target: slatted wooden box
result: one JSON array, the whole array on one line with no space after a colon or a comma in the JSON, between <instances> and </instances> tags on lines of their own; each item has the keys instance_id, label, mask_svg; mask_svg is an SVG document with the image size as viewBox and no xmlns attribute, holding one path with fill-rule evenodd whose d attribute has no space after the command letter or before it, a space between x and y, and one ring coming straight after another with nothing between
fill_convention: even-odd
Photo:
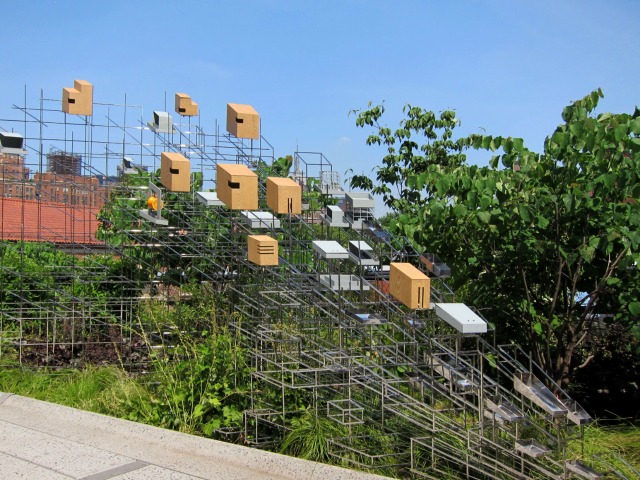
<instances>
[{"instance_id":1,"label":"slatted wooden box","mask_svg":"<svg viewBox=\"0 0 640 480\"><path fill-rule=\"evenodd\" d=\"M406 306L412 309L423 309L430 308L430 278L410 263L399 263L395 262L390 264L390 268L389 291L392 296Z\"/></svg>"},{"instance_id":2,"label":"slatted wooden box","mask_svg":"<svg viewBox=\"0 0 640 480\"><path fill-rule=\"evenodd\" d=\"M278 241L267 235L248 235L248 260L253 263L262 266L273 266L278 265Z\"/></svg>"},{"instance_id":3,"label":"slatted wooden box","mask_svg":"<svg viewBox=\"0 0 640 480\"><path fill-rule=\"evenodd\" d=\"M290 178L272 177L267 177L266 183L267 193L267 204L270 209L277 213L282 214L292 213L293 214L301 214L302 210L302 189L300 185Z\"/></svg>"}]
</instances>

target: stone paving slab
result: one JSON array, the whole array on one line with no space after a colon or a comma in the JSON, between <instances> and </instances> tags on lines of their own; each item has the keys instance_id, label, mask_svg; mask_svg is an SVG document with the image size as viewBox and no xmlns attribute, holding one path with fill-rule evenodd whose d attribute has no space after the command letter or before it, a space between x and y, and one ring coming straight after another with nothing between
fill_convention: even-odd
<instances>
[{"instance_id":1,"label":"stone paving slab","mask_svg":"<svg viewBox=\"0 0 640 480\"><path fill-rule=\"evenodd\" d=\"M132 459L127 457L75 442L70 441L42 432L4 421L0 420L0 452L32 463L53 471L60 472L75 478L80 478L127 464L132 463Z\"/></svg>"},{"instance_id":2,"label":"stone paving slab","mask_svg":"<svg viewBox=\"0 0 640 480\"><path fill-rule=\"evenodd\" d=\"M120 475L110 477L110 480L184 480L201 479L204 477L198 477L178 472L153 465L149 465L141 469Z\"/></svg>"},{"instance_id":3,"label":"stone paving slab","mask_svg":"<svg viewBox=\"0 0 640 480\"><path fill-rule=\"evenodd\" d=\"M74 479L72 477L58 473L26 460L2 453L0 453L0 470L2 478L13 479L30 479L69 480Z\"/></svg>"},{"instance_id":4,"label":"stone paving slab","mask_svg":"<svg viewBox=\"0 0 640 480\"><path fill-rule=\"evenodd\" d=\"M5 393L0 393L0 469L2 479L56 480L61 479L102 480L170 480L206 479L235 480L381 480L387 478L286 456L158 428Z\"/></svg>"}]
</instances>

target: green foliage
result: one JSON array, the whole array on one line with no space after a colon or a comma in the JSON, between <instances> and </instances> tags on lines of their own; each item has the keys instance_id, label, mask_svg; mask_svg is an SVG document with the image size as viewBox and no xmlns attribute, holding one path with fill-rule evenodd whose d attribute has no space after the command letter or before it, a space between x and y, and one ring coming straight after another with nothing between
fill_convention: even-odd
<instances>
[{"instance_id":1,"label":"green foliage","mask_svg":"<svg viewBox=\"0 0 640 480\"><path fill-rule=\"evenodd\" d=\"M434 185L425 185L429 172L438 167L454 167L462 164L466 158L463 152L463 145L453 139L453 131L460 123L454 111L448 110L437 114L409 105L405 106L403 111L407 116L395 131L380 125L379 121L384 112L384 107L380 105L372 107L367 110L357 113L356 125L362 127L368 126L374 128L375 132L367 138L367 145L384 145L388 151L382 160L382 166L376 168L376 184L366 175L354 175L350 182L352 187L370 190L375 194L382 195L385 204L396 211L403 213L412 213L414 204L421 202L431 194ZM423 136L426 141L421 146L414 140L414 136ZM409 232L415 234L416 230Z\"/></svg>"},{"instance_id":2,"label":"green foliage","mask_svg":"<svg viewBox=\"0 0 640 480\"><path fill-rule=\"evenodd\" d=\"M453 129L459 124L452 111L437 114L409 106L404 109L407 117L394 132L378 123L384 109L378 106L359 113L356 124L374 128L366 143L386 145L387 153L377 171L376 185L365 177L353 177L352 187L373 188L396 213L401 230L420 245L427 246L454 268L457 287L465 285L467 298L486 313L506 340L519 342L530 347L536 361L559 381L567 384L572 373L574 353L586 358L593 352L581 351L588 337L597 334L598 314L632 328L639 323L637 300L640 278L637 267L640 256L639 174L640 170L640 121L637 110L632 114L592 114L602 96L600 89L564 109L563 122L546 140L542 155L527 150L522 139L476 134L453 140ZM496 153L487 166L468 165L463 152L470 147ZM414 136L423 136L423 145L419 146Z\"/></svg>"},{"instance_id":3,"label":"green foliage","mask_svg":"<svg viewBox=\"0 0 640 480\"><path fill-rule=\"evenodd\" d=\"M138 278L141 273L129 260L103 255L89 255L78 257L58 251L53 245L44 243L0 242L0 311L5 312L3 334L10 336L17 331L30 340L42 338L46 323L41 314L42 309L58 313L63 324L72 311L76 327L71 328L68 323L56 333L60 341L76 332L73 328L82 328L83 324L99 319L103 322L116 324L116 316L121 313L109 300L111 295L129 295L135 293ZM10 343L10 349L16 345Z\"/></svg>"},{"instance_id":4,"label":"green foliage","mask_svg":"<svg viewBox=\"0 0 640 480\"><path fill-rule=\"evenodd\" d=\"M281 177L285 178L289 176L290 171L293 164L293 157L289 154L284 157L280 157L269 165L262 160L258 160L256 167L256 171L261 182L264 183L267 177Z\"/></svg>"},{"instance_id":5,"label":"green foliage","mask_svg":"<svg viewBox=\"0 0 640 480\"><path fill-rule=\"evenodd\" d=\"M35 371L19 368L0 368L0 391L6 391L167 428L211 437L218 427L240 427L244 410L248 408L251 371L248 364L248 355L226 325L228 319L216 315L216 298L194 292L195 299L192 303L182 302L168 308L166 303L147 302L140 310L140 326L139 337L143 339L149 355L148 374L132 378L117 367L60 370L55 372L43 369Z\"/></svg>"},{"instance_id":6,"label":"green foliage","mask_svg":"<svg viewBox=\"0 0 640 480\"><path fill-rule=\"evenodd\" d=\"M151 303L141 311L140 332L151 354L151 375L149 388L153 398L142 409L140 405L131 405L129 419L190 433L211 436L219 427L239 427L242 419L242 411L248 407L248 391L250 383L250 371L247 352L241 348L225 324L217 319L215 305L210 298L199 296L193 305L182 303L168 310L161 305ZM172 332L169 337L161 334L159 343L149 332Z\"/></svg>"},{"instance_id":7,"label":"green foliage","mask_svg":"<svg viewBox=\"0 0 640 480\"><path fill-rule=\"evenodd\" d=\"M70 267L73 263L73 258L57 251L54 246L46 243L0 242L0 292L2 296L2 304L12 303L18 300L36 302L45 302L51 300L54 286L57 283L70 281L72 277ZM56 275L56 270L45 268L53 264L66 273L62 275Z\"/></svg>"},{"instance_id":8,"label":"green foliage","mask_svg":"<svg viewBox=\"0 0 640 480\"><path fill-rule=\"evenodd\" d=\"M292 420L291 430L285 438L281 445L281 452L286 454L313 461L325 462L329 459L328 450L328 439L340 437L346 435L346 429L334 421L325 417L319 416L314 411L306 410L304 414L299 417Z\"/></svg>"},{"instance_id":9,"label":"green foliage","mask_svg":"<svg viewBox=\"0 0 640 480\"><path fill-rule=\"evenodd\" d=\"M73 369L57 370L40 369L34 370L4 363L0 367L0 391L7 392L94 412L121 417L125 417L127 413L126 404L146 396L144 389L140 386L121 369L115 366L103 367L88 367L82 370Z\"/></svg>"},{"instance_id":10,"label":"green foliage","mask_svg":"<svg viewBox=\"0 0 640 480\"><path fill-rule=\"evenodd\" d=\"M111 192L109 201L102 208L98 215L99 224L96 236L98 239L107 241L112 246L126 245L132 242L128 233L131 229L142 230L148 229L149 225L141 220L139 211L147 209L146 201L149 193L148 187L149 183L157 184L160 177L160 169L154 174L140 170L135 174L126 174L121 181ZM166 192L163 199L163 217L167 218L172 226L186 226L185 212L189 212L191 204L189 201L195 192L201 191L204 181L204 176L202 172L191 172L190 194ZM138 231L137 239L142 237Z\"/></svg>"},{"instance_id":11,"label":"green foliage","mask_svg":"<svg viewBox=\"0 0 640 480\"><path fill-rule=\"evenodd\" d=\"M576 440L569 443L568 453L571 457L583 459L588 463L593 463L593 467L598 471L607 472L610 466L628 478L636 478L635 474L629 465L637 471L640 470L640 430L637 425L626 423L621 423L615 426L600 425L595 421L584 428L584 442Z\"/></svg>"},{"instance_id":12,"label":"green foliage","mask_svg":"<svg viewBox=\"0 0 640 480\"><path fill-rule=\"evenodd\" d=\"M139 170L136 174L130 174L124 175L119 184L111 190L109 201L102 207L98 215L99 225L96 235L98 239L107 241L114 246L119 246L128 241L127 230L139 227L140 219L138 211L146 208L146 189L150 182L154 182L155 178L159 178L159 173L155 176L150 172Z\"/></svg>"},{"instance_id":13,"label":"green foliage","mask_svg":"<svg viewBox=\"0 0 640 480\"><path fill-rule=\"evenodd\" d=\"M274 161L271 167L271 176L282 177L287 177L293 164L293 158L291 155L287 155L284 157L280 157Z\"/></svg>"}]
</instances>

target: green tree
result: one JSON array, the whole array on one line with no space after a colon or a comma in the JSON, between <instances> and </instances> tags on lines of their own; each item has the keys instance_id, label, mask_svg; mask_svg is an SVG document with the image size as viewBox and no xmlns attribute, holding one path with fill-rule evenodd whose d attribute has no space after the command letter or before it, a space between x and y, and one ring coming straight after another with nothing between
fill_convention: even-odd
<instances>
[{"instance_id":1,"label":"green tree","mask_svg":"<svg viewBox=\"0 0 640 480\"><path fill-rule=\"evenodd\" d=\"M640 132L640 110L631 114L593 114L603 93L598 90L566 107L562 113L563 123L546 139L542 155L529 151L520 138L473 135L455 140L451 132L458 122L450 111L439 115L407 106L408 117L395 132L378 124L384 109L375 106L359 113L355 124L374 128L366 143L387 146L387 154L377 171L375 183L363 175L353 177L351 186L369 188L384 195L385 203L399 213L399 228L419 245L427 246L455 268L457 285L466 284L469 301L484 310L488 319L498 325L498 331L530 348L535 360L561 384L567 384L575 367L574 356L587 345L596 346L598 342L587 342L605 322L616 322L630 329L639 323L640 303L636 295L640 280L637 264L640 254L639 212ZM463 152L469 148L495 152L488 166L469 165ZM423 135L427 141L419 148L411 136ZM596 352L583 352L585 360Z\"/></svg>"}]
</instances>

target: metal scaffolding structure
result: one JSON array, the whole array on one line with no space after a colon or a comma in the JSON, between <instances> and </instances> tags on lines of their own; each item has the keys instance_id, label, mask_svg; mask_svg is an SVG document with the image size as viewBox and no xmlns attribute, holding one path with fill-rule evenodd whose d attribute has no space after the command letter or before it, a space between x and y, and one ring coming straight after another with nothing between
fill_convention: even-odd
<instances>
[{"instance_id":1,"label":"metal scaffolding structure","mask_svg":"<svg viewBox=\"0 0 640 480\"><path fill-rule=\"evenodd\" d=\"M273 147L263 137L247 140L216 129L206 134L197 117L179 115L177 124L167 112L154 111L148 118L140 105L94 103L91 117L63 113L59 100L40 96L36 104L28 104L26 92L24 106L13 105L17 118L0 120L2 129L22 136L24 153L2 153L6 165L21 158L22 175L2 170L2 257L0 271L13 281L0 285L0 357L9 350L47 366L54 351L75 352L99 347L130 346L137 306L148 299L182 300L181 279L224 284L229 306L237 315L232 327L251 354L253 384L250 409L244 412L243 432L218 431L218 435L264 449L277 444L291 428L290 420L300 412L286 402L289 391L303 392L316 415L336 423L341 434L329 440L329 456L347 466L405 478L527 479L534 478L602 478L608 465L568 456L568 441L582 438L589 415L516 345L495 345L491 329L486 333L470 332L458 324L460 311L485 321L471 308L459 305L446 281L451 272L437 256L416 251L407 239L391 235L375 219L369 193L342 191L337 173L323 154L296 151L292 178L303 186L302 213L277 214L267 209L265 180L275 159ZM215 194L218 163L247 165L259 178L258 211L230 210ZM409 263L431 279L430 308L409 308L388 292L391 262ZM73 254L74 261L53 273L54 280L42 285L30 267L28 241L46 242ZM192 188L190 192L170 192L160 184L160 153L177 152L190 160ZM32 174L51 171L52 157L67 165L49 187L69 188L67 201L36 196L8 197L7 192L45 189ZM247 235L265 235L278 240L277 265L263 267L247 259ZM99 281L111 282L113 294L97 302L89 291ZM170 205L152 213L145 204L151 187ZM107 258L132 258L131 269L113 273ZM10 214L35 215L36 231L25 228L28 222L9 223ZM21 271L10 270L4 260L10 253L23 259ZM85 227L94 233L93 222L99 222L100 235L76 235ZM72 195L72 190L91 191L84 201ZM62 219L59 226L46 223L53 216ZM265 386L280 394L264 396ZM625 477L610 468L606 475ZM165 278L174 276L171 289ZM87 176L98 180L88 185Z\"/></svg>"}]
</instances>

